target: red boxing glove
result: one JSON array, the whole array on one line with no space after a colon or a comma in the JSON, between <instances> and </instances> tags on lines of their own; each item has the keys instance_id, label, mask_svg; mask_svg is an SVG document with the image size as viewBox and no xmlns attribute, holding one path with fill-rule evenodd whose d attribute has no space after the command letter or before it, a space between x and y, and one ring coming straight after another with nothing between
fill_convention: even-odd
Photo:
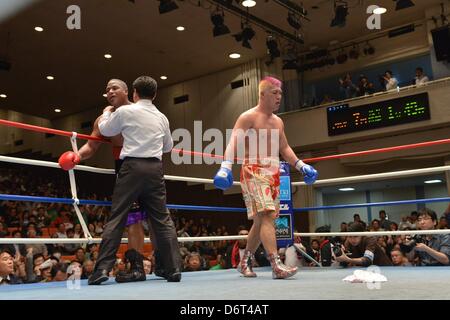
<instances>
[{"instance_id":1,"label":"red boxing glove","mask_svg":"<svg viewBox=\"0 0 450 320\"><path fill-rule=\"evenodd\" d=\"M61 168L67 171L72 169L77 165L78 165L80 161L80 157L75 153L72 151L67 151L61 155L58 161L59 164Z\"/></svg>"}]
</instances>

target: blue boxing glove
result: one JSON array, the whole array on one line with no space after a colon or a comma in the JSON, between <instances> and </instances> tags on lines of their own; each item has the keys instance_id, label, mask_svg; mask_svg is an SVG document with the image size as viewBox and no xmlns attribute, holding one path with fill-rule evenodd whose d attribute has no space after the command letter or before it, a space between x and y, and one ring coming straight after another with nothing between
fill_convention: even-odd
<instances>
[{"instance_id":1,"label":"blue boxing glove","mask_svg":"<svg viewBox=\"0 0 450 320\"><path fill-rule=\"evenodd\" d=\"M214 178L214 184L216 188L220 189L225 190L229 188L233 185L232 164L232 162L228 161L223 161L219 170L216 174Z\"/></svg>"},{"instance_id":2,"label":"blue boxing glove","mask_svg":"<svg viewBox=\"0 0 450 320\"><path fill-rule=\"evenodd\" d=\"M303 174L304 178L304 182L309 185L314 183L316 180L318 176L318 172L312 166L305 164L300 160L298 160L295 166L298 171L299 171Z\"/></svg>"}]
</instances>

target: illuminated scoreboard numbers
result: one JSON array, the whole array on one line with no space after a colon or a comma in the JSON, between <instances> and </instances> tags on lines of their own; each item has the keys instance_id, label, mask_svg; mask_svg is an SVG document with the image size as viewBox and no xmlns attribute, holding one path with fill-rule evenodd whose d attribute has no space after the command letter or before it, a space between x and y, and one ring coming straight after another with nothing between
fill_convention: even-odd
<instances>
[{"instance_id":1,"label":"illuminated scoreboard numbers","mask_svg":"<svg viewBox=\"0 0 450 320\"><path fill-rule=\"evenodd\" d=\"M427 92L420 94L378 102L371 104L363 105L350 108L348 104L340 105L327 108L328 132L330 136L378 128L430 119L430 114L428 96Z\"/></svg>"}]
</instances>

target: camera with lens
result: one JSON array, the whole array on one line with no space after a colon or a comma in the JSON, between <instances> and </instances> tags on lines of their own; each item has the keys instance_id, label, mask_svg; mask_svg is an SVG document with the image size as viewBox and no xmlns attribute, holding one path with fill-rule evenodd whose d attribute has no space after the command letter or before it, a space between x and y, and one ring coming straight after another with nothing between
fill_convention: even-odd
<instances>
[{"instance_id":1,"label":"camera with lens","mask_svg":"<svg viewBox=\"0 0 450 320\"><path fill-rule=\"evenodd\" d=\"M334 242L332 248L333 252L336 257L338 257L342 255L342 247L343 247L341 243L339 242Z\"/></svg>"},{"instance_id":2,"label":"camera with lens","mask_svg":"<svg viewBox=\"0 0 450 320\"><path fill-rule=\"evenodd\" d=\"M413 249L417 244L418 243L424 243L425 241L425 239L420 235L414 235L407 239L409 241L406 243L402 243L400 244L400 248L403 253L408 253L412 251Z\"/></svg>"}]
</instances>

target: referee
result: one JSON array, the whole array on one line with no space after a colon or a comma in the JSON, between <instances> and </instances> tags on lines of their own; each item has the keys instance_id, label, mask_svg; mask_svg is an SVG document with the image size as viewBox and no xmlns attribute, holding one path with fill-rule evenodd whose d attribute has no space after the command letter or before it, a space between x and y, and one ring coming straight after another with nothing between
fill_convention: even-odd
<instances>
[{"instance_id":1,"label":"referee","mask_svg":"<svg viewBox=\"0 0 450 320\"><path fill-rule=\"evenodd\" d=\"M163 173L162 154L171 151L173 144L168 119L153 105L152 100L156 97L157 83L152 77L142 76L133 81L133 99L135 103L117 108L115 112L111 112L112 107L106 107L99 121L99 129L101 134L108 137L122 134L124 141L120 157L124 161L118 175L113 194L112 203L112 213L104 229L98 257L94 272L90 277L88 283L90 285L98 285L108 280L108 275L116 260L116 255L126 223L128 213L132 206L133 202L138 201L148 214L149 222L154 231L158 247L161 253L162 265L164 265L168 281L177 282L181 280L181 260L175 227L166 208L166 191Z\"/></svg>"}]
</instances>

